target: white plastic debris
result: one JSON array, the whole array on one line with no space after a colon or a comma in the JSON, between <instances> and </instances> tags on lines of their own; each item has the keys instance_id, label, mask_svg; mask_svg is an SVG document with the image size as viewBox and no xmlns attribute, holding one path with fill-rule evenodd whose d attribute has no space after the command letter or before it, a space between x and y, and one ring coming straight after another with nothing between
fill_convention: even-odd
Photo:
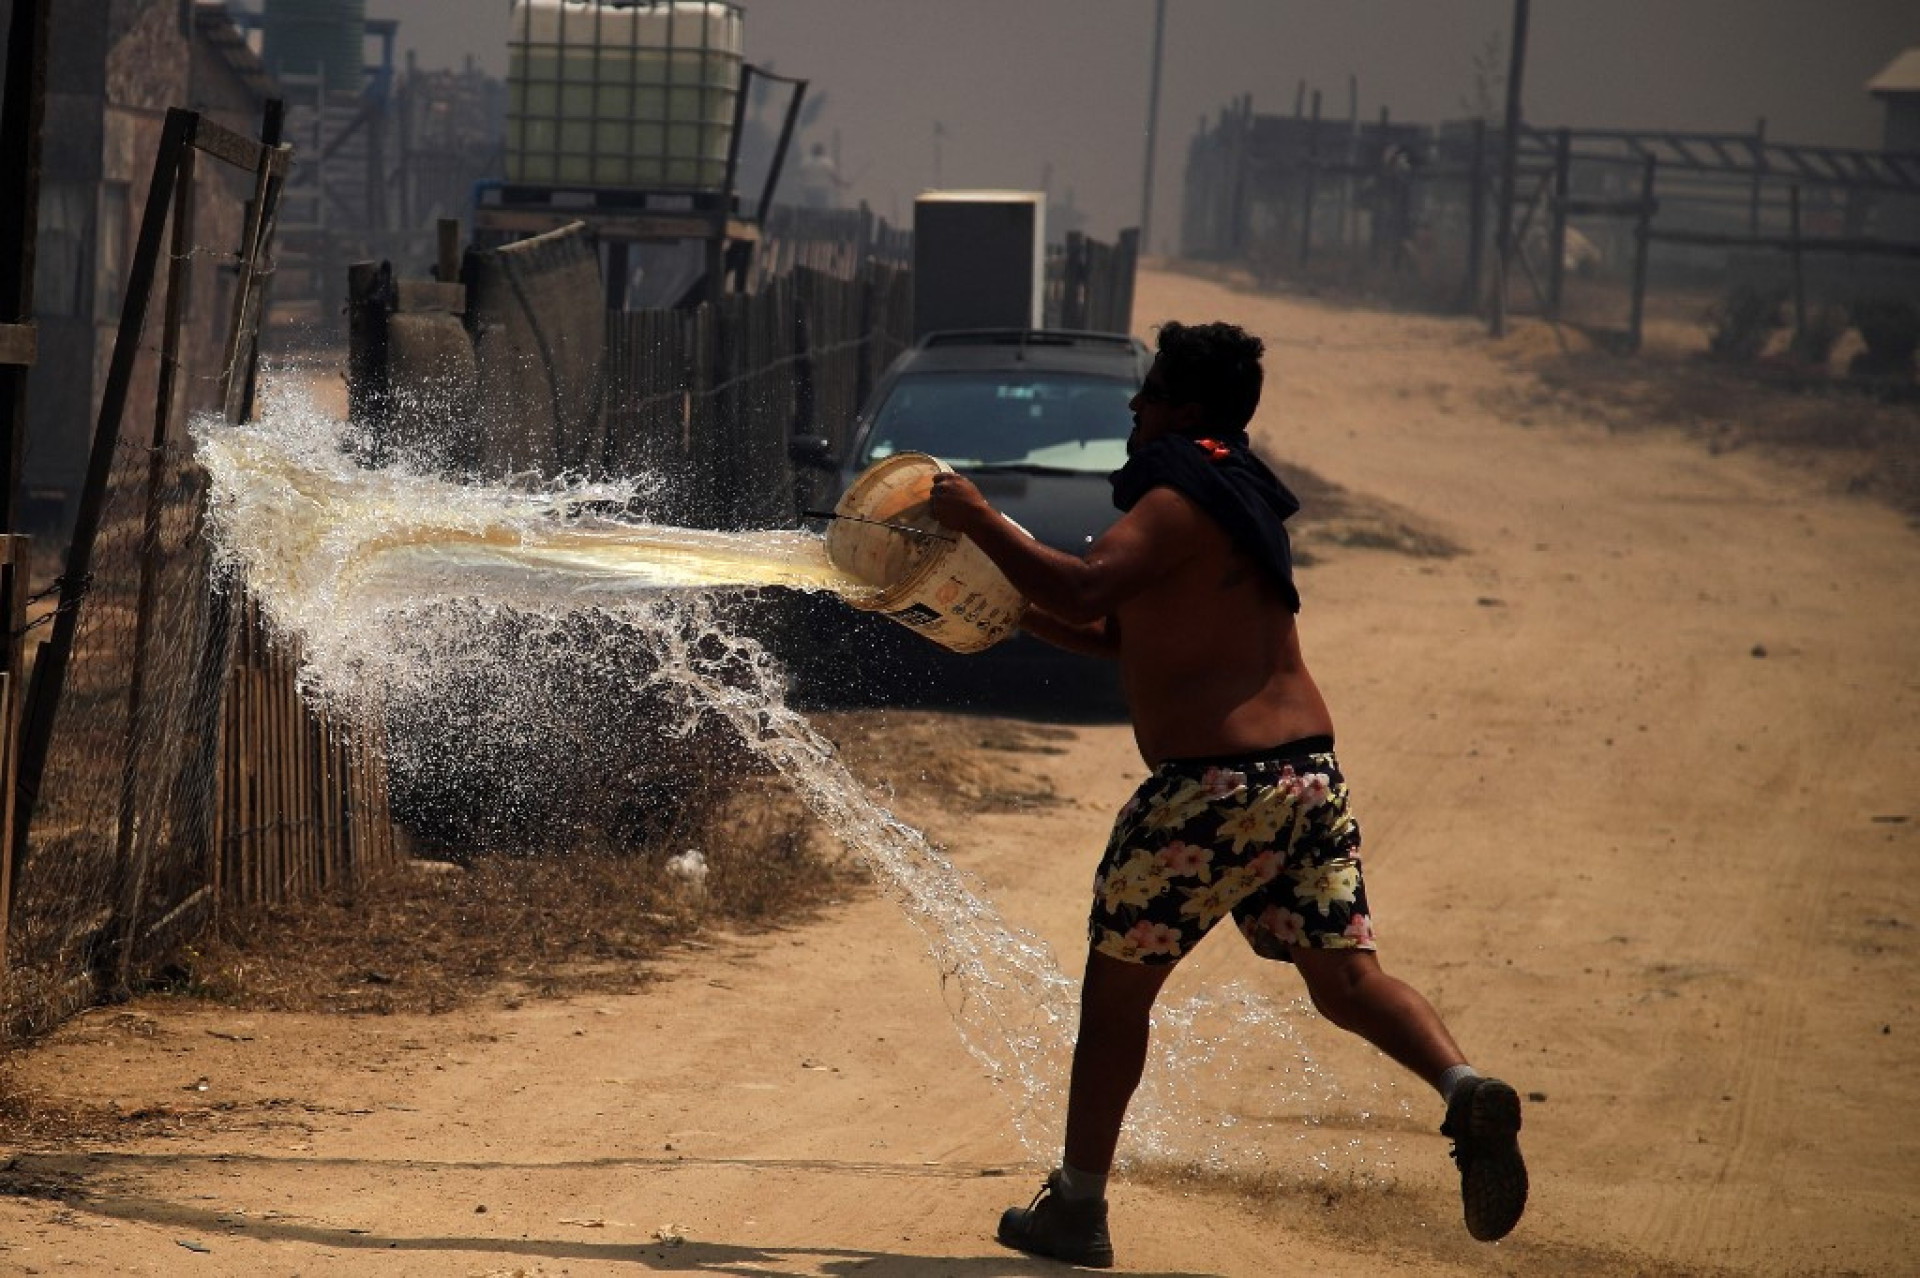
<instances>
[{"instance_id":1,"label":"white plastic debris","mask_svg":"<svg viewBox=\"0 0 1920 1278\"><path fill-rule=\"evenodd\" d=\"M704 856L699 850L690 848L668 860L665 864L666 870L692 887L703 889L709 870Z\"/></svg>"}]
</instances>

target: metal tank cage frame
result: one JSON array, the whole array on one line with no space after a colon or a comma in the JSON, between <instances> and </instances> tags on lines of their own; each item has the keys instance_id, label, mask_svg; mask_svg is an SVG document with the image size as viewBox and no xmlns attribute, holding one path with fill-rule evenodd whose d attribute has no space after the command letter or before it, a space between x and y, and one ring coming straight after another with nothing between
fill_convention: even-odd
<instances>
[{"instance_id":1,"label":"metal tank cage frame","mask_svg":"<svg viewBox=\"0 0 1920 1278\"><path fill-rule=\"evenodd\" d=\"M559 0L553 40L534 40L535 5L516 6L514 40L525 52L518 67L509 67L507 161L508 189L607 190L696 194L729 191L737 158L738 127L749 79L740 51L713 43L714 23L744 23L744 7L732 0ZM740 59L741 72L730 87L716 84L710 70L715 54ZM675 141L688 133L695 143L687 158L694 181L674 181ZM590 49L592 78L584 87L568 76L568 54ZM644 15L663 14L667 40L659 46L642 41ZM566 109L569 93L583 87L589 92L592 107L584 120ZM626 42L608 44L609 13L625 13ZM732 121L725 158L709 154L706 142ZM697 55L697 68L691 80L682 79L676 64L680 54ZM643 75L643 53L656 55L662 73L657 77ZM592 45L569 42L581 22L591 24ZM691 118L678 113L675 102L690 92L697 104ZM532 147L527 140L543 127L553 139L553 146ZM603 134L617 114L620 143L603 145ZM623 75L608 76L611 55L625 54ZM550 160L552 173L537 178L529 160ZM648 130L657 134L651 156L642 149ZM698 41L681 42L686 26L697 28ZM585 147L568 145L584 123ZM653 167L652 179L635 178L646 164ZM658 101L658 111L638 110L641 102ZM609 111L609 102L625 101L626 111Z\"/></svg>"},{"instance_id":2,"label":"metal tank cage frame","mask_svg":"<svg viewBox=\"0 0 1920 1278\"><path fill-rule=\"evenodd\" d=\"M808 89L808 81L763 70L742 58L732 96L731 120L721 181L713 187L641 187L574 181L533 182L506 177L476 183L473 199L473 230L477 244L496 245L557 230L574 221L585 223L605 247L609 309L619 309L631 245L700 239L706 244L705 267L700 280L679 303L683 306L716 302L730 289L743 293ZM754 81L760 79L792 88L777 142L759 195L745 211L737 188L741 143ZM696 49L704 56L716 47L705 42L716 10L744 22L744 7L729 0L677 0L678 5L700 4L698 18L676 15L675 0L562 0L561 16L578 9L575 21L585 21L590 8L602 23L604 9L667 9L670 42L677 37L671 23L698 21L704 42ZM710 94L722 92L709 85L701 89L708 116L712 114ZM509 69L510 129L514 79ZM531 9L524 9L518 21L531 24ZM510 160L514 140L510 135L505 156ZM629 26L637 43L638 23ZM557 77L542 82L558 86Z\"/></svg>"}]
</instances>

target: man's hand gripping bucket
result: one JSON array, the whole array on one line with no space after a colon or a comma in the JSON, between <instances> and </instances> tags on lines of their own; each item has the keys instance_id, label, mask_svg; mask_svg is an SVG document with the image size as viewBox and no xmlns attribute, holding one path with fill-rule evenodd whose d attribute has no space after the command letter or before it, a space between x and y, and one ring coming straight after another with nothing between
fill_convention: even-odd
<instances>
[{"instance_id":1,"label":"man's hand gripping bucket","mask_svg":"<svg viewBox=\"0 0 1920 1278\"><path fill-rule=\"evenodd\" d=\"M843 571L876 588L874 595L850 599L855 607L882 613L956 653L979 652L1014 633L1026 602L994 564L971 540L945 529L931 514L929 505L933 476L952 467L926 454L903 451L867 468L840 499L826 534L827 557Z\"/></svg>"}]
</instances>

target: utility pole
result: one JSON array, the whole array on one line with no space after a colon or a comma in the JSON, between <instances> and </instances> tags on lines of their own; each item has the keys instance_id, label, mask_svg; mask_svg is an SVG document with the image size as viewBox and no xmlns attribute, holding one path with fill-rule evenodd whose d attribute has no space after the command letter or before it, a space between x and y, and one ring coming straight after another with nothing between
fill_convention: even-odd
<instances>
[{"instance_id":1,"label":"utility pole","mask_svg":"<svg viewBox=\"0 0 1920 1278\"><path fill-rule=\"evenodd\" d=\"M1139 243L1143 253L1152 253L1150 233L1153 196L1155 159L1166 10L1166 0L1155 0L1155 26L1152 47L1141 210L1139 221Z\"/></svg>"},{"instance_id":2,"label":"utility pole","mask_svg":"<svg viewBox=\"0 0 1920 1278\"><path fill-rule=\"evenodd\" d=\"M1506 95L1499 202L1497 212L1495 287L1491 320L1491 335L1497 338L1506 336L1507 275L1514 247L1511 242L1517 170L1517 153L1522 117L1522 88L1530 0L1515 0Z\"/></svg>"}]
</instances>

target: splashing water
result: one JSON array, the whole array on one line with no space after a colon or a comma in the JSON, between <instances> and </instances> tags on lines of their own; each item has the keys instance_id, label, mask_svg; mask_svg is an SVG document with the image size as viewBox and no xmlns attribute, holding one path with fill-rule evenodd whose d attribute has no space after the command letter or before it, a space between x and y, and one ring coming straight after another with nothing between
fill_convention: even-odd
<instances>
[{"instance_id":1,"label":"splashing water","mask_svg":"<svg viewBox=\"0 0 1920 1278\"><path fill-rule=\"evenodd\" d=\"M728 595L769 585L852 594L866 589L828 563L821 538L801 531L716 533L621 522L591 512L645 507L646 483L552 483L538 490L451 482L405 466L363 470L343 450L344 425L318 409L292 378L268 381L260 421L239 428L208 420L194 426L197 451L210 476L209 517L217 566L245 582L272 627L302 645L304 690L353 720L389 724L396 709L443 694L449 669L511 659L489 649L485 618L511 614L519 635L591 667L567 619L590 611L654 654L645 689L681 712L681 732L716 716L784 775L814 814L867 866L924 937L963 1044L1011 1103L1016 1134L1037 1161L1057 1157L1079 988L1042 941L1006 922L976 883L916 830L876 803L804 717L785 704L785 673L762 645L727 620ZM1165 998L1155 1012L1154 1057L1129 1115L1124 1155L1220 1172L1257 1172L1274 1144L1290 1141L1287 1176L1374 1178L1390 1165L1391 1143L1372 1130L1333 1136L1314 1115L1354 1111L1354 1102L1304 1047L1295 1024L1305 1011L1233 985L1179 1003ZM1390 1083L1372 1082L1373 1110L1407 1110ZM446 741L407 741L403 732L388 751L445 751ZM537 716L520 730L542 732Z\"/></svg>"}]
</instances>

